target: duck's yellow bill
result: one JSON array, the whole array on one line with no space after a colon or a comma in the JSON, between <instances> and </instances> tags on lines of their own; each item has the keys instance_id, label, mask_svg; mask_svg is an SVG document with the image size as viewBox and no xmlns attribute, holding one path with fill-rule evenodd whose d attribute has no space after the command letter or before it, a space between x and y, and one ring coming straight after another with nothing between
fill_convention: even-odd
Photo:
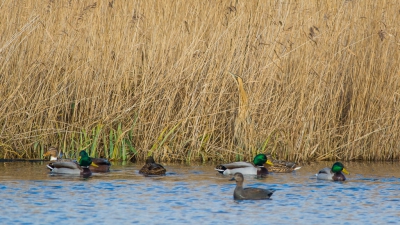
<instances>
[{"instance_id":1,"label":"duck's yellow bill","mask_svg":"<svg viewBox=\"0 0 400 225\"><path fill-rule=\"evenodd\" d=\"M266 163L267 165L272 166L273 166L273 163L268 159Z\"/></svg>"},{"instance_id":2,"label":"duck's yellow bill","mask_svg":"<svg viewBox=\"0 0 400 225\"><path fill-rule=\"evenodd\" d=\"M100 167L98 165L92 162L91 165L91 166L98 167Z\"/></svg>"},{"instance_id":3,"label":"duck's yellow bill","mask_svg":"<svg viewBox=\"0 0 400 225\"><path fill-rule=\"evenodd\" d=\"M342 171L343 172L346 174L350 174L344 167Z\"/></svg>"}]
</instances>

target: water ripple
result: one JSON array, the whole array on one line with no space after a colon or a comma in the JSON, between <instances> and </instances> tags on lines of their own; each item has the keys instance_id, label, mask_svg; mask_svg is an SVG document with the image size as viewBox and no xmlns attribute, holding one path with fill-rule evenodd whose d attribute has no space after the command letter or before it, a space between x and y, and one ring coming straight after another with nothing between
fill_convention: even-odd
<instances>
[{"instance_id":1,"label":"water ripple","mask_svg":"<svg viewBox=\"0 0 400 225\"><path fill-rule=\"evenodd\" d=\"M3 177L0 186L0 203L3 207L0 219L4 224L69 224L74 223L85 224L104 223L141 224L191 224L198 221L208 224L248 224L252 223L315 224L352 224L397 223L400 216L400 198L397 193L400 188L400 181L398 177L363 174L358 173L344 182L321 181L300 170L293 174L274 174L264 179L245 178L245 186L271 189L276 190L271 200L255 201L233 201L233 191L236 185L227 177L218 175L211 169L198 167L195 171L191 169L168 167L171 171L164 177L144 177L131 167L121 167L108 174L99 174L87 179L71 176L49 176L40 172L35 176L41 179L30 179L36 177L31 174L29 179L12 179L8 176Z\"/></svg>"}]
</instances>

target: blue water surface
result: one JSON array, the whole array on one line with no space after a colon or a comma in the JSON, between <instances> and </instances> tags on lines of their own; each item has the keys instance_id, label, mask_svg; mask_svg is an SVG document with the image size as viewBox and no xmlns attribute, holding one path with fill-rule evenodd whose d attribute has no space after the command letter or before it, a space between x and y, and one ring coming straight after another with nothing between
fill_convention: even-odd
<instances>
[{"instance_id":1,"label":"blue water surface","mask_svg":"<svg viewBox=\"0 0 400 225\"><path fill-rule=\"evenodd\" d=\"M195 223L210 224L265 224L270 223L295 224L398 224L400 217L400 174L397 163L345 163L346 167L351 173L345 182L320 181L315 178L315 173L322 167L329 166L330 162L316 163L305 165L299 170L288 174L272 174L262 180L251 176L245 176L245 186L272 189L276 190L271 200L247 201L233 201L234 182L229 181L230 177L217 174L212 164L198 165L165 164L167 175L160 177L145 177L139 174L140 164L113 165L110 173L102 174L94 174L91 178L85 179L77 176L53 175L49 174L44 162L37 163L21 162L0 163L0 202L2 209L0 216L1 224L172 224L191 224Z\"/></svg>"}]
</instances>

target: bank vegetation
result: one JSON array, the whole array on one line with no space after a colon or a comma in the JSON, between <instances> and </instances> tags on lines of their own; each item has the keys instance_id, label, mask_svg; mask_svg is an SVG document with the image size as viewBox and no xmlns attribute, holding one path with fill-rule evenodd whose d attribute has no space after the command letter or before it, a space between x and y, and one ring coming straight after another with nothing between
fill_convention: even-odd
<instances>
[{"instance_id":1,"label":"bank vegetation","mask_svg":"<svg viewBox=\"0 0 400 225\"><path fill-rule=\"evenodd\" d=\"M56 146L68 157L73 157L81 149L87 149L92 156L100 156L115 160L144 159L150 154L160 161L250 160L257 152L270 152L278 158L297 161L320 160L400 160L400 7L397 0L380 1L338 0L281 1L209 0L130 1L34 0L18 1L4 0L0 5L0 158L40 158L49 146Z\"/></svg>"}]
</instances>

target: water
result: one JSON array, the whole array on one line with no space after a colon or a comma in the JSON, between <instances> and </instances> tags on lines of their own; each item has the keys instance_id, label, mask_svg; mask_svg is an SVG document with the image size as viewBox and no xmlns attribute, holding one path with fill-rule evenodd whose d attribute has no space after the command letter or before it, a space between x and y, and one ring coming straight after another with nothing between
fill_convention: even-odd
<instances>
[{"instance_id":1,"label":"water","mask_svg":"<svg viewBox=\"0 0 400 225\"><path fill-rule=\"evenodd\" d=\"M344 182L321 181L316 179L314 174L322 167L331 166L331 162L316 163L305 165L298 171L288 174L272 174L264 179L256 179L250 175L245 177L245 186L275 189L272 200L250 201L234 201L232 196L235 185L230 176L223 176L216 173L212 164L200 165L164 164L168 172L164 177L145 177L139 174L140 164L113 165L110 174L95 174L89 179L71 176L50 175L43 162L8 162L0 164L0 199L1 209L0 218L1 224L93 224L97 223L104 224L191 224L195 223L210 224L264 224L271 223L294 224L377 224L400 223L400 172L397 163L362 163L348 162L344 164L351 174L346 176L348 180Z\"/></svg>"}]
</instances>

